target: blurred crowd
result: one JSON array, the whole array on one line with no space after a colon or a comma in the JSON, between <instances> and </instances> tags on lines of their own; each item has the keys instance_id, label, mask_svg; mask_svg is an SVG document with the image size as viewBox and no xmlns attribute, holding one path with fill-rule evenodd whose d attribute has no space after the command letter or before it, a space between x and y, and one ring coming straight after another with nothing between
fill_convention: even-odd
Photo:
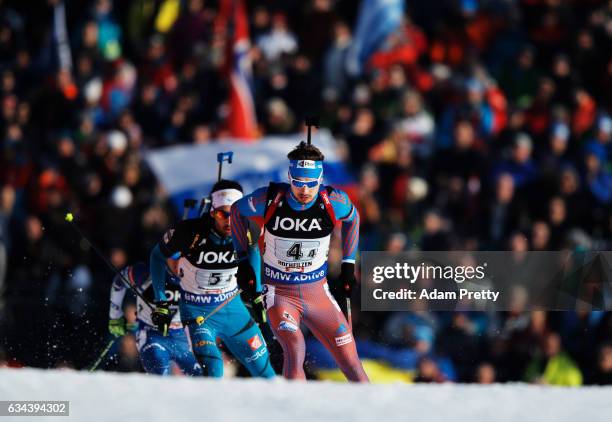
<instances>
[{"instance_id":1,"label":"blurred crowd","mask_svg":"<svg viewBox=\"0 0 612 422\"><path fill-rule=\"evenodd\" d=\"M358 183L356 199L361 213L361 250L556 250L561 249L610 250L612 235L612 0L408 0L402 24L369 59L359 74L346 65L360 7L350 0L247 0L256 107L260 136L300 132L306 114L317 112L323 127L329 128ZM206 144L226 135L228 83L225 74L229 31L218 22L218 0L65 0L66 43L54 23L54 0L41 4L2 0L0 10L0 364L83 367L92 361L105 335L111 273L84 242L62 221L67 209L77 214L81 227L117 268L144 259L167 226L178 218L142 156L146 149L181 143ZM416 382L484 382L522 380L563 385L612 384L612 315L606 312L428 313L355 313L356 334L364 351L412 372ZM137 371L134 341L129 336L122 342L118 367ZM340 253L337 245L329 252L332 259Z\"/></svg>"}]
</instances>

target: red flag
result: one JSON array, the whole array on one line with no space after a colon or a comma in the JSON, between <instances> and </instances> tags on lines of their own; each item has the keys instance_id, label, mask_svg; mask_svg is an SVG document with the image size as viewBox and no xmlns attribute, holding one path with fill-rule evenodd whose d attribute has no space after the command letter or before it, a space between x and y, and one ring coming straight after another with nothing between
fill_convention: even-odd
<instances>
[{"instance_id":1,"label":"red flag","mask_svg":"<svg viewBox=\"0 0 612 422\"><path fill-rule=\"evenodd\" d=\"M248 20L243 0L222 0L220 6L220 12L219 16L226 25L229 47L227 51L226 64L227 74L230 83L229 110L226 122L226 126L232 137L248 140L252 140L258 137L257 125L252 86L252 64L249 55L250 44L248 26Z\"/></svg>"}]
</instances>

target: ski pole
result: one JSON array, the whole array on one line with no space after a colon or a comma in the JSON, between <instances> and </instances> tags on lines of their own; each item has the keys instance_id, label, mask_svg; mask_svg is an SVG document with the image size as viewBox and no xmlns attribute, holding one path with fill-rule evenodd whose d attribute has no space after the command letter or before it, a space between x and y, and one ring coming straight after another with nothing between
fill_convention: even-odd
<instances>
[{"instance_id":1,"label":"ski pole","mask_svg":"<svg viewBox=\"0 0 612 422\"><path fill-rule=\"evenodd\" d=\"M227 300L219 305L210 313L205 317L203 319L199 324L203 324L205 322L213 315L219 311L242 293L244 291L241 289L239 289L236 294L231 297Z\"/></svg>"},{"instance_id":2,"label":"ski pole","mask_svg":"<svg viewBox=\"0 0 612 422\"><path fill-rule=\"evenodd\" d=\"M352 314L351 299L348 297L346 297L347 315L348 325L349 323L349 327L352 331Z\"/></svg>"},{"instance_id":3,"label":"ski pole","mask_svg":"<svg viewBox=\"0 0 612 422\"><path fill-rule=\"evenodd\" d=\"M106 346L100 354L96 361L94 363L90 368L89 371L91 372L95 371L100 364L106 356L114 344L117 339L118 338L113 338L111 339L110 339Z\"/></svg>"},{"instance_id":4,"label":"ski pole","mask_svg":"<svg viewBox=\"0 0 612 422\"><path fill-rule=\"evenodd\" d=\"M125 277L101 252L85 235L74 221L74 217L72 213L68 212L65 217L65 219L69 224L79 235L83 239L89 244L94 251L106 264L115 274L119 276L123 283L151 309L154 310L154 305L149 302Z\"/></svg>"}]
</instances>

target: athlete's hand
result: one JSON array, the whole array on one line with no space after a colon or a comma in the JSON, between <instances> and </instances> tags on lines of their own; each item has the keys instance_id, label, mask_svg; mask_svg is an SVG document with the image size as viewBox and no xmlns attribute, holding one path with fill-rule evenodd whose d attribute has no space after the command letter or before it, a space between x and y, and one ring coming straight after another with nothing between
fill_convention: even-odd
<instances>
[{"instance_id":1,"label":"athlete's hand","mask_svg":"<svg viewBox=\"0 0 612 422\"><path fill-rule=\"evenodd\" d=\"M108 327L110 334L114 336L115 337L121 337L125 335L126 333L126 322L125 317L121 317L116 319L111 319L110 318Z\"/></svg>"},{"instance_id":2,"label":"athlete's hand","mask_svg":"<svg viewBox=\"0 0 612 422\"><path fill-rule=\"evenodd\" d=\"M351 297L352 291L356 284L355 267L354 263L343 262L341 265L341 269L340 280L343 291L346 297Z\"/></svg>"},{"instance_id":3,"label":"athlete's hand","mask_svg":"<svg viewBox=\"0 0 612 422\"><path fill-rule=\"evenodd\" d=\"M255 272L248 259L245 258L239 262L238 270L236 275L238 284L244 293L243 294L244 299L247 301L246 305L250 307L252 316L258 324L267 322L266 313L263 301L263 297L260 293L256 291L256 277Z\"/></svg>"},{"instance_id":4,"label":"athlete's hand","mask_svg":"<svg viewBox=\"0 0 612 422\"><path fill-rule=\"evenodd\" d=\"M251 315L257 324L261 324L267 322L266 312L264 304L264 297L261 293L256 293L254 297L246 293L243 293L243 298L245 301L245 305L249 310Z\"/></svg>"},{"instance_id":5,"label":"athlete's hand","mask_svg":"<svg viewBox=\"0 0 612 422\"><path fill-rule=\"evenodd\" d=\"M259 294L252 300L252 313L253 317L258 324L267 323L266 310L264 304L264 295Z\"/></svg>"},{"instance_id":6,"label":"athlete's hand","mask_svg":"<svg viewBox=\"0 0 612 422\"><path fill-rule=\"evenodd\" d=\"M171 322L173 316L171 311L169 302L163 301L155 304L155 308L151 315L152 322L156 325L159 331L165 336L167 335L168 328Z\"/></svg>"},{"instance_id":7,"label":"athlete's hand","mask_svg":"<svg viewBox=\"0 0 612 422\"><path fill-rule=\"evenodd\" d=\"M238 284L243 291L253 299L256 295L256 276L253 268L246 257L239 262L238 269L236 276Z\"/></svg>"}]
</instances>

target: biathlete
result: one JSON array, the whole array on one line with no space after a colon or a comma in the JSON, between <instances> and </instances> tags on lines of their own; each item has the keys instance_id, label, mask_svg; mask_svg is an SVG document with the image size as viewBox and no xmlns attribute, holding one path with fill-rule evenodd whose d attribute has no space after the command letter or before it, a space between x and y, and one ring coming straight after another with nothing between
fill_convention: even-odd
<instances>
[{"instance_id":1,"label":"biathlete","mask_svg":"<svg viewBox=\"0 0 612 422\"><path fill-rule=\"evenodd\" d=\"M206 376L223 377L223 359L216 342L218 336L231 352L247 369L253 377L271 378L276 375L271 365L266 344L258 325L253 319L239 296L236 276L238 264L231 236L230 209L232 204L243 196L242 187L234 181L220 180L213 187L211 192L212 204L211 211L198 218L183 220L167 231L151 253L151 270L155 292L156 309L153 314L154 322L161 328L168 324L172 317L168 307L167 298L164 294L163 281L165 267L175 268L179 276L182 293L179 305L182 322L188 327L194 353ZM255 304L254 316L259 315L262 321L265 317L262 304ZM249 248L255 259L260 259L257 247ZM211 314L221 304L225 305L218 312Z\"/></svg>"},{"instance_id":2,"label":"biathlete","mask_svg":"<svg viewBox=\"0 0 612 422\"><path fill-rule=\"evenodd\" d=\"M328 253L331 234L337 221L342 222L343 252L340 280L348 297L356 282L354 271L359 234L359 214L344 191L322 185L324 156L317 148L304 141L289 153L289 183L272 183L237 201L232 207L232 236L240 261L238 279L245 290L254 289L250 282L255 276L247 257L249 221L254 222L262 231L259 241L263 257L263 291L264 305L270 325L283 350L283 376L292 379L306 379L303 367L305 355L305 341L299 325L302 321L331 353L349 381L367 382L368 378L358 357L351 328L336 301L331 294L327 282Z\"/></svg>"},{"instance_id":3,"label":"biathlete","mask_svg":"<svg viewBox=\"0 0 612 422\"><path fill-rule=\"evenodd\" d=\"M140 360L145 371L150 374L169 375L171 362L174 361L185 374L194 376L201 375L202 371L193 354L186 334L181 322L178 307L180 293L178 277L174 276L165 268L162 277L163 288L168 301L169 310L174 314L168 325L167 336L160 332L152 320L152 309L144 303L141 297L136 297L137 317L136 336ZM110 296L109 325L109 333L116 337L124 336L131 327L127 327L123 309L123 303L127 289L126 285L117 274L113 280ZM125 267L121 272L124 278L149 302L153 301L154 294L148 266L142 262Z\"/></svg>"}]
</instances>

